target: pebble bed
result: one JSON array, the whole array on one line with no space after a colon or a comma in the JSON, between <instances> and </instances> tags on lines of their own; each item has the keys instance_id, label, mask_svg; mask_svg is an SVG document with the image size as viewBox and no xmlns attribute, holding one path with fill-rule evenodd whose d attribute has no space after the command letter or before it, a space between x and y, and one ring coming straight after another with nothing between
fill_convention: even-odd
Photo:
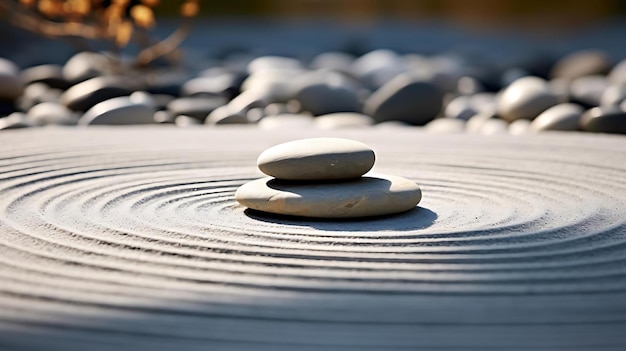
<instances>
[{"instance_id":1,"label":"pebble bed","mask_svg":"<svg viewBox=\"0 0 626 351\"><path fill-rule=\"evenodd\" d=\"M260 129L329 129L362 127L421 126L434 133L521 134L556 130L626 134L626 60L621 61L600 50L574 51L556 60L540 60L503 67L491 67L486 63L458 56L401 54L388 50L375 50L357 57L341 52L324 52L306 62L294 58L275 56L246 56L233 60L196 64L194 69L163 67L141 72L113 66L105 54L81 51L62 65L47 64L20 69L14 62L0 58L0 130L27 127L156 124L174 124L181 127L233 124L254 124Z\"/></svg>"}]
</instances>

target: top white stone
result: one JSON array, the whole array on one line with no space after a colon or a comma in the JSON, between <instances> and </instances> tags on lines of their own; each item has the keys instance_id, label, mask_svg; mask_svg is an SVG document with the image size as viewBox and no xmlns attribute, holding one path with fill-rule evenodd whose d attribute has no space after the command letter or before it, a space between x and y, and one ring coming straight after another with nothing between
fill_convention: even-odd
<instances>
[{"instance_id":1,"label":"top white stone","mask_svg":"<svg viewBox=\"0 0 626 351\"><path fill-rule=\"evenodd\" d=\"M292 141L274 146L266 150L258 157L257 164L260 170L264 173L279 179L292 180L328 180L357 178L368 172L373 167L375 160L375 155L373 150L363 143L353 140L338 138L313 138Z\"/></svg>"}]
</instances>

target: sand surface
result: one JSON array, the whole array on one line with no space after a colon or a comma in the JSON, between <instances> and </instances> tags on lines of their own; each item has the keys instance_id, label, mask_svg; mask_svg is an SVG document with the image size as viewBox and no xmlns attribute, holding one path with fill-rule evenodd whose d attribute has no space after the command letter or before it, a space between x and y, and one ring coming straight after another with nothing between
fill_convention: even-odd
<instances>
[{"instance_id":1,"label":"sand surface","mask_svg":"<svg viewBox=\"0 0 626 351\"><path fill-rule=\"evenodd\" d=\"M243 128L105 128L2 131L0 155L0 350L625 350L626 339L626 137L571 133L516 137L507 136L433 135L415 129L344 131L287 131L265 132ZM263 176L256 168L256 157L268 147L289 140L319 136L346 137L367 143L378 155L373 171L410 178L422 187L423 199L415 210L397 216L355 221L320 221L263 215L244 210L233 198L236 188L245 182Z\"/></svg>"}]
</instances>

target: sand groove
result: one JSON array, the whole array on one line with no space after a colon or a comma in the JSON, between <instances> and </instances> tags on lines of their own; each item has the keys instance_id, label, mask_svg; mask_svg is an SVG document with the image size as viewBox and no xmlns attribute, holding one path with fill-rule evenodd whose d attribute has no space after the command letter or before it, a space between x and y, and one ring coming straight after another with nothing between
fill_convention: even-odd
<instances>
[{"instance_id":1,"label":"sand groove","mask_svg":"<svg viewBox=\"0 0 626 351\"><path fill-rule=\"evenodd\" d=\"M421 184L424 198L416 210L396 216L357 221L320 221L264 215L241 208L232 198L238 186L261 175L254 165L258 154L271 145L297 138L323 136L318 132L263 133L244 129L93 128L3 132L0 154L0 349L39 350L121 349L236 350L408 350L417 348L439 350L619 350L626 348L626 168L626 138L584 134L559 134L523 137L433 136L416 130L324 132L324 136L348 137L370 144L378 154L374 172L397 174Z\"/></svg>"}]
</instances>

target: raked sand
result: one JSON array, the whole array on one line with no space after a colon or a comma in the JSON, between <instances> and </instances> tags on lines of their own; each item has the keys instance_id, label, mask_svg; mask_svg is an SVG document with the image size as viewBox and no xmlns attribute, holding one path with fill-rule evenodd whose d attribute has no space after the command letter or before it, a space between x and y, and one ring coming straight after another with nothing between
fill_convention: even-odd
<instances>
[{"instance_id":1,"label":"raked sand","mask_svg":"<svg viewBox=\"0 0 626 351\"><path fill-rule=\"evenodd\" d=\"M572 133L517 136L430 135L417 128L351 131L286 131L266 132L245 128L103 128L37 129L0 132L0 350L526 350L625 350L626 342L626 137ZM263 176L256 167L256 157L268 147L290 140L322 136L343 137L365 142L375 150L377 159L373 172L400 175L419 184L424 195L416 210L390 217L341 221L330 221L271 216L245 210L234 199L235 190L243 183Z\"/></svg>"}]
</instances>

